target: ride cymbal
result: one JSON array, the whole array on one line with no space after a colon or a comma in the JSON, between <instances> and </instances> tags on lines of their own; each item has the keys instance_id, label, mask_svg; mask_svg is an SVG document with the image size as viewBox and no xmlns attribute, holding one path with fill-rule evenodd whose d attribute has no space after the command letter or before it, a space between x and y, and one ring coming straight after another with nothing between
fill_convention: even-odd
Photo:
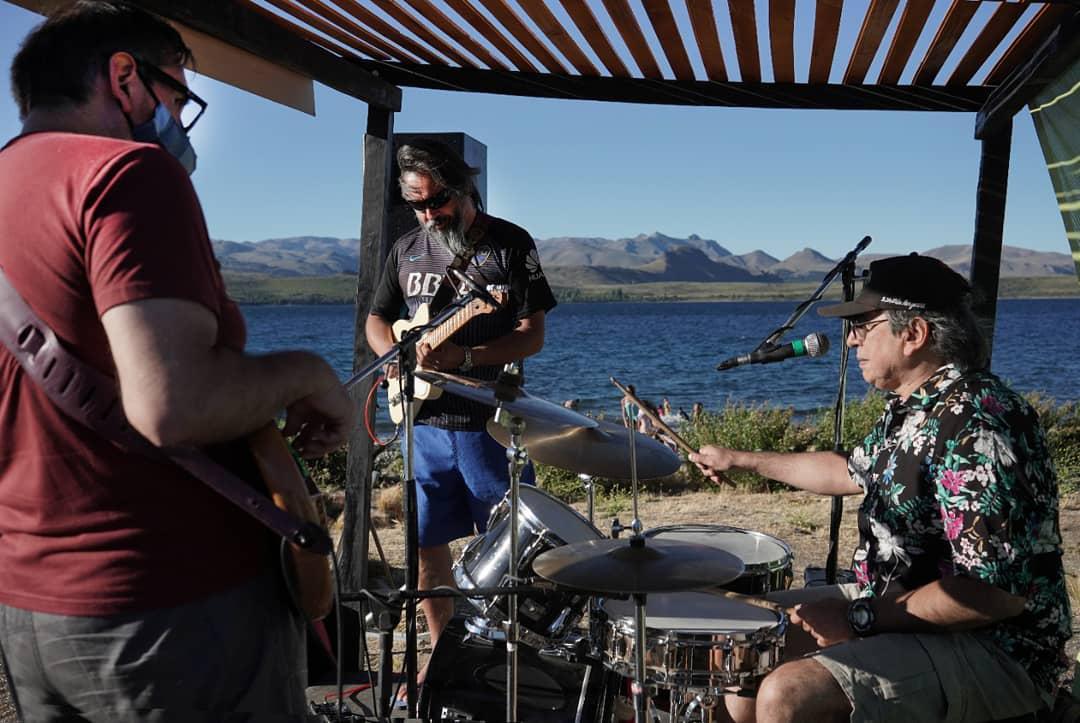
<instances>
[{"instance_id":1,"label":"ride cymbal","mask_svg":"<svg viewBox=\"0 0 1080 723\"><path fill-rule=\"evenodd\" d=\"M644 538L590 540L562 546L540 554L533 563L533 569L540 576L562 586L593 592L623 594L639 594L665 591L670 592L714 587L735 580L744 570L743 562L733 554L716 548L696 544Z\"/></svg>"},{"instance_id":2,"label":"ride cymbal","mask_svg":"<svg viewBox=\"0 0 1080 723\"><path fill-rule=\"evenodd\" d=\"M540 420L528 420L521 440L531 459L540 463L583 474L614 479L628 479L632 477L629 446L629 430L620 424L599 420L596 426L590 428L552 423ZM677 471L682 463L678 455L662 443L646 435L634 434L638 479L650 479L668 476ZM487 430L501 445L510 447L510 433L506 428L491 420L487 424Z\"/></svg>"}]
</instances>

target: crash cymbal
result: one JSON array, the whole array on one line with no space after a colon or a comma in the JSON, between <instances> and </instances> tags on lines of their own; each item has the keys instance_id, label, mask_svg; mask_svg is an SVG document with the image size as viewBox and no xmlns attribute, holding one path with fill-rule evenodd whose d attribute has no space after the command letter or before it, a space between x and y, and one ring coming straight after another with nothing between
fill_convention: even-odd
<instances>
[{"instance_id":1,"label":"crash cymbal","mask_svg":"<svg viewBox=\"0 0 1080 723\"><path fill-rule=\"evenodd\" d=\"M447 392L494 408L501 404L510 414L522 417L526 423L526 428L532 424L543 422L564 427L597 427L597 421L559 405L528 394L523 388L510 386L500 389L495 383L439 372L418 369L416 376L426 382ZM500 399L503 395L507 400Z\"/></svg>"},{"instance_id":2,"label":"crash cymbal","mask_svg":"<svg viewBox=\"0 0 1080 723\"><path fill-rule=\"evenodd\" d=\"M720 549L691 543L639 538L641 544L631 538L590 540L558 547L539 555L533 563L533 569L540 576L562 586L601 593L629 594L700 589L724 584L737 578L743 571L744 564L736 555Z\"/></svg>"},{"instance_id":3,"label":"crash cymbal","mask_svg":"<svg viewBox=\"0 0 1080 723\"><path fill-rule=\"evenodd\" d=\"M568 426L538 420L527 422L522 441L532 460L581 474L616 479L628 479L632 477L630 464L629 431L622 425L599 419L596 427ZM634 434L638 479L649 479L667 476L677 471L682 463L678 455L662 443L646 435ZM510 435L507 429L491 420L487 425L488 432L503 446L510 446Z\"/></svg>"}]
</instances>

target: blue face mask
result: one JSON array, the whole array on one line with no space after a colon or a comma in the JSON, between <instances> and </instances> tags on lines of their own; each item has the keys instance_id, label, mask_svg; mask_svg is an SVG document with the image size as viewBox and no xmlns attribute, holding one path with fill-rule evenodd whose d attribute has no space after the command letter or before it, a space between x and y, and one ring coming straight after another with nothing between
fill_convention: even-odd
<instances>
[{"instance_id":1,"label":"blue face mask","mask_svg":"<svg viewBox=\"0 0 1080 723\"><path fill-rule=\"evenodd\" d=\"M158 144L176 158L185 169L189 175L193 173L196 167L196 154L185 131L162 103L158 102L155 108L153 117L144 123L132 127L132 136L134 141Z\"/></svg>"}]
</instances>

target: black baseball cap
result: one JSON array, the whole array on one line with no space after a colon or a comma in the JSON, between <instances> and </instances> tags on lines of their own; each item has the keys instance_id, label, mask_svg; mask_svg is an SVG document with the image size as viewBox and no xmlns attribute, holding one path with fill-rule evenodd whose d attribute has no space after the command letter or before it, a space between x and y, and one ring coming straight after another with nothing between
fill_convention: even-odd
<instances>
[{"instance_id":1,"label":"black baseball cap","mask_svg":"<svg viewBox=\"0 0 1080 723\"><path fill-rule=\"evenodd\" d=\"M875 261L869 265L869 275L860 292L853 301L825 307L818 308L819 315L827 317L855 317L876 310L941 310L955 307L971 289L966 279L937 258L912 253L905 256L892 257Z\"/></svg>"}]
</instances>

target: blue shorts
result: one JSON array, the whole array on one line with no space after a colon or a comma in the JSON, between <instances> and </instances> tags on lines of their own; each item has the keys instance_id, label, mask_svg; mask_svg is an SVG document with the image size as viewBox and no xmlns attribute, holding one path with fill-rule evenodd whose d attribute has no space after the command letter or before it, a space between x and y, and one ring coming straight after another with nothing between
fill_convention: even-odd
<instances>
[{"instance_id":1,"label":"blue shorts","mask_svg":"<svg viewBox=\"0 0 1080 723\"><path fill-rule=\"evenodd\" d=\"M509 487L509 473L506 449L485 431L450 431L418 423L414 432L414 475L417 481L418 536L420 548L446 544L452 540L485 531L491 509L503 499ZM535 484L535 474L531 462L522 473L522 484Z\"/></svg>"}]
</instances>

